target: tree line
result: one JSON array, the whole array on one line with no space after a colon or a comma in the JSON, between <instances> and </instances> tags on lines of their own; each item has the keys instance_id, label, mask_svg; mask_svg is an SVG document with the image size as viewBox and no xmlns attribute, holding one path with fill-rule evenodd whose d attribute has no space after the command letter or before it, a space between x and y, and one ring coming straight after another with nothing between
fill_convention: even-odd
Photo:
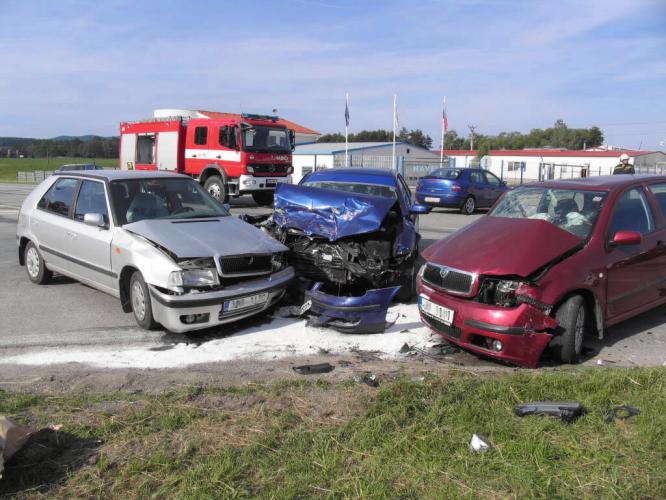
<instances>
[{"instance_id":1,"label":"tree line","mask_svg":"<svg viewBox=\"0 0 666 500\"><path fill-rule=\"evenodd\" d=\"M433 142L432 138L419 129L412 130L402 127L396 136L396 140L429 149L431 148ZM354 134L349 134L348 139L349 142L392 142L393 138L393 131L379 129L377 130L364 130ZM344 142L345 138L343 134L339 133L321 135L317 142L325 143L340 142Z\"/></svg>"},{"instance_id":2,"label":"tree line","mask_svg":"<svg viewBox=\"0 0 666 500\"><path fill-rule=\"evenodd\" d=\"M62 139L48 139L16 138L6 137L0 138L0 157L16 157L20 156L29 157L70 157L93 158L118 158L119 137L110 137L88 136L83 139L77 137Z\"/></svg>"},{"instance_id":3,"label":"tree line","mask_svg":"<svg viewBox=\"0 0 666 500\"><path fill-rule=\"evenodd\" d=\"M517 131L511 132L505 132L495 135L486 135L475 132L473 140L475 149L478 149L481 156L491 149L521 150L527 148L560 148L574 150L599 146L603 144L604 138L602 130L596 126L588 128L569 128L564 121L560 119L552 127L544 129L535 128L526 134ZM391 130L381 130L364 131L349 135L349 142L390 142L394 139ZM397 137L398 140L430 149L433 142L432 138L419 129L409 130L403 127ZM444 149L451 150L470 150L472 138L468 135L462 137L454 130L450 130L444 136ZM340 133L322 135L317 142L344 142L344 135Z\"/></svg>"}]
</instances>

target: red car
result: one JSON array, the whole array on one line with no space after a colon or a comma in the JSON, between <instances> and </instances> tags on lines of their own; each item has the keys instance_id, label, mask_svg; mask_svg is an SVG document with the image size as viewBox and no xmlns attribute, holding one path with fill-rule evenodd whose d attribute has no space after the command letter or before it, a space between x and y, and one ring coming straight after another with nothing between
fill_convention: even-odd
<instances>
[{"instance_id":1,"label":"red car","mask_svg":"<svg viewBox=\"0 0 666 500\"><path fill-rule=\"evenodd\" d=\"M529 184L505 193L487 215L432 245L422 254L426 262L420 269L417 280L421 319L447 340L471 351L528 367L535 368L546 346L562 362L576 362L581 351L584 333L595 334L602 338L606 328L666 302L666 176L617 175Z\"/></svg>"}]
</instances>

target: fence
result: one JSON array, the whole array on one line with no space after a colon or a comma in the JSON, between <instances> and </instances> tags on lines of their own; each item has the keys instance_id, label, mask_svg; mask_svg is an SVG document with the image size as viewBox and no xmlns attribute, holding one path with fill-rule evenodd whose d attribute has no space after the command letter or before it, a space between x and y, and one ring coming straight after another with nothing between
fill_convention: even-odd
<instances>
[{"instance_id":1,"label":"fence","mask_svg":"<svg viewBox=\"0 0 666 500\"><path fill-rule=\"evenodd\" d=\"M440 162L438 158L411 158L402 156L395 159L396 165L396 170L401 173L409 186L415 186L419 179L440 167ZM348 167L360 167L393 170L393 156L383 156L351 155L350 153ZM344 155L336 155L334 158L334 167L345 167L345 159ZM444 159L442 166L447 168L448 164L448 160Z\"/></svg>"},{"instance_id":2,"label":"fence","mask_svg":"<svg viewBox=\"0 0 666 500\"><path fill-rule=\"evenodd\" d=\"M54 173L52 171L16 171L16 179L18 183L37 183L41 182Z\"/></svg>"}]
</instances>

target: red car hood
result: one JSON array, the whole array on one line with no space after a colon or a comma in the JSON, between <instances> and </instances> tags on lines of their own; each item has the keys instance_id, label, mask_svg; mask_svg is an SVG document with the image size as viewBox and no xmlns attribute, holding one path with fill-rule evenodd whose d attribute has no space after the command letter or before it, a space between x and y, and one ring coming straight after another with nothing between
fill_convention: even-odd
<instances>
[{"instance_id":1,"label":"red car hood","mask_svg":"<svg viewBox=\"0 0 666 500\"><path fill-rule=\"evenodd\" d=\"M514 275L526 277L542 266L582 243L580 238L543 220L507 218L484 216L472 224L457 231L448 237L433 244L423 252L423 257L430 262L484 275Z\"/></svg>"}]
</instances>

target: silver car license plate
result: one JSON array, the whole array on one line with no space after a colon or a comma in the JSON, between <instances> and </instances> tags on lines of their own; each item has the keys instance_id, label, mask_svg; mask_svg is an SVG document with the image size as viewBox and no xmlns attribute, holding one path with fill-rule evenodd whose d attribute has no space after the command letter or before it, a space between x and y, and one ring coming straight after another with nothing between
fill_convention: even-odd
<instances>
[{"instance_id":1,"label":"silver car license plate","mask_svg":"<svg viewBox=\"0 0 666 500\"><path fill-rule=\"evenodd\" d=\"M450 326L453 321L455 312L451 309L439 305L429 300L423 296L419 296L419 306L422 312L428 315L436 318L443 322L446 325Z\"/></svg>"},{"instance_id":2,"label":"silver car license plate","mask_svg":"<svg viewBox=\"0 0 666 500\"><path fill-rule=\"evenodd\" d=\"M267 291L262 293L225 301L223 307L223 313L229 313L265 304L268 299L268 295Z\"/></svg>"}]
</instances>

